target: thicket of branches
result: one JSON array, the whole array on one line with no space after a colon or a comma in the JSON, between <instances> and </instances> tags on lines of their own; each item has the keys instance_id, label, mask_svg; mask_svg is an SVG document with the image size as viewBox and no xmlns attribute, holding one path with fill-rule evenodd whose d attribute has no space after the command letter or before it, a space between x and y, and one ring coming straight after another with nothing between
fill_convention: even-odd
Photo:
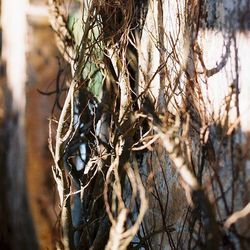
<instances>
[{"instance_id":1,"label":"thicket of branches","mask_svg":"<svg viewBox=\"0 0 250 250\"><path fill-rule=\"evenodd\" d=\"M163 10L162 1L131 0L127 1L96 0L70 3L71 5L58 0L50 0L51 20L60 51L70 66L71 74L63 84L59 72L57 86L57 100L67 91L59 117L53 116L50 122L51 136L49 142L54 161L53 171L60 199L60 229L62 233L62 240L58 244L58 248L71 249L209 249L247 249L250 240L243 231L234 225L235 217L230 217L238 206L239 192L247 192L244 157L239 142L239 122L231 123L228 118L230 109L237 109L237 86L233 86L231 91L225 98L224 112L218 120L212 119L206 109L206 102L201 89L197 61L203 65L205 81L209 71L205 66L197 39L200 26L202 8L201 1L187 1L184 5L184 15L178 14L179 24L176 40L166 34L163 22ZM155 49L148 47L148 56L145 60L143 53L144 39L147 35L152 40L159 55L158 66L153 65ZM146 18L150 13L153 17L152 22L156 22L157 35L150 33L145 24ZM182 36L186 41L186 56L179 53L177 45ZM159 81L159 86L154 86L157 77ZM164 47L167 38L170 46ZM158 87L158 94L153 90ZM170 61L172 66L168 67Z\"/></svg>"}]
</instances>

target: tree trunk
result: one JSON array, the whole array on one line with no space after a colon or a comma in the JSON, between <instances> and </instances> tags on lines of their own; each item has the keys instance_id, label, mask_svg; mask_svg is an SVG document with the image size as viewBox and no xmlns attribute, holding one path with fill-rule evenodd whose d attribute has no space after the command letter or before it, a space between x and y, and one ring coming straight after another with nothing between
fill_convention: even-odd
<instances>
[{"instance_id":1,"label":"tree trunk","mask_svg":"<svg viewBox=\"0 0 250 250\"><path fill-rule=\"evenodd\" d=\"M1 230L0 249L28 249L32 250L37 249L36 237L34 232L32 220L30 214L27 200L25 180L26 176L25 171L25 136L24 132L25 110L25 104L26 94L25 90L26 78L26 62L25 58L26 46L26 16L25 11L26 5L26 1L15 0L9 1L10 0L2 1L2 15L3 47L2 49L4 61L6 62L6 84L4 84L5 102L5 112L1 128L2 131L1 136L1 163L1 182L1 205L0 210Z\"/></svg>"}]
</instances>

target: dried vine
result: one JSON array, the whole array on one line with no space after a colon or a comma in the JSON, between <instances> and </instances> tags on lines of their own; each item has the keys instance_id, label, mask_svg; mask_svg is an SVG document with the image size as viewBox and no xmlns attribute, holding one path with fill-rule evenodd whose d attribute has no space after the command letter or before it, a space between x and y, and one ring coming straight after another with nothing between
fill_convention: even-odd
<instances>
[{"instance_id":1,"label":"dried vine","mask_svg":"<svg viewBox=\"0 0 250 250\"><path fill-rule=\"evenodd\" d=\"M242 169L236 169L237 160L235 144L237 129L240 124L239 117L231 123L229 118L231 110L238 104L237 90L232 89L221 108L221 115L216 121L206 107L211 104L202 87L203 81L207 88L210 69L206 67L199 39L205 5L200 1L173 1L172 6L176 12L172 20L178 27L170 27L165 22L167 1L106 1L96 0L82 1L79 6L80 16L80 27L77 22L70 27L68 21L74 13L64 9L63 1L50 0L52 26L59 42L59 48L71 68L72 77L60 116L57 120L55 142L50 137L50 147L54 160L53 173L57 184L61 207L62 242L65 249L108 249L163 249L166 245L173 249L185 248L190 249L200 248L219 249L228 240L227 246L232 247L239 243L244 248L250 239L244 237L235 228L227 229L236 221L230 215L234 210L234 202L238 188L242 180ZM231 154L232 190L223 183L222 172ZM223 152L229 157L223 162ZM222 152L216 156L215 150ZM234 239L230 239L230 233L234 235ZM242 212L245 216L246 207ZM227 50L225 56L230 56ZM218 67L225 67L221 63ZM231 46L228 40L227 46Z\"/></svg>"}]
</instances>

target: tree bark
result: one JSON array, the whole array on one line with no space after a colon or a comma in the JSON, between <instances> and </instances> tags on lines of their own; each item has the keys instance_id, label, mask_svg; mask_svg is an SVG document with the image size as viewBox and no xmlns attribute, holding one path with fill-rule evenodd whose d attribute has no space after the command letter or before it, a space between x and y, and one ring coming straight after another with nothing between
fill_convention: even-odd
<instances>
[{"instance_id":1,"label":"tree bark","mask_svg":"<svg viewBox=\"0 0 250 250\"><path fill-rule=\"evenodd\" d=\"M6 65L6 84L4 85L5 97L5 112L3 121L1 125L1 164L0 170L1 196L0 219L1 223L0 240L0 249L16 249L33 250L37 249L36 238L31 217L29 211L28 203L26 194L25 175L25 136L24 132L25 110L25 104L26 62L25 56L26 36L26 16L25 12L26 4L26 0L7 0L2 2L2 7L3 55Z\"/></svg>"}]
</instances>

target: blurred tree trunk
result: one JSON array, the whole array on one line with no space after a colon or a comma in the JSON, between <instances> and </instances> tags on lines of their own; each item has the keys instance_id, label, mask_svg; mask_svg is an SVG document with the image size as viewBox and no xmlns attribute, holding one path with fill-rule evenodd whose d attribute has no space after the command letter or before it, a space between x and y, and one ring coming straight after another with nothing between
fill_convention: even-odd
<instances>
[{"instance_id":1,"label":"blurred tree trunk","mask_svg":"<svg viewBox=\"0 0 250 250\"><path fill-rule=\"evenodd\" d=\"M34 250L37 249L36 237L34 232L32 220L30 214L27 200L25 180L25 139L24 128L25 102L26 64L25 60L26 42L26 16L25 12L26 4L26 0L7 0L2 2L2 18L3 44L2 52L4 61L6 64L6 80L7 84L4 85L5 105L5 111L1 127L1 147L0 158L1 156L0 179L1 198L0 205L0 221L1 225L0 236L0 249L22 249L26 250L30 249Z\"/></svg>"},{"instance_id":2,"label":"blurred tree trunk","mask_svg":"<svg viewBox=\"0 0 250 250\"><path fill-rule=\"evenodd\" d=\"M27 12L28 26L29 30L28 35L29 46L26 57L27 63L26 111L25 131L26 135L26 179L28 198L40 249L54 249L58 235L57 227L55 227L56 221L56 217L55 196L53 190L54 186L53 177L51 171L52 159L48 147L48 139L49 135L48 126L48 118L51 114L51 110L55 101L55 95L49 95L44 93L56 87L52 83L56 76L59 65L58 60L58 51L55 45L55 41L51 38L53 34L49 26L47 9L45 5L47 1L43 0L37 1L31 0ZM44 94L41 94L38 90L42 91Z\"/></svg>"}]
</instances>

